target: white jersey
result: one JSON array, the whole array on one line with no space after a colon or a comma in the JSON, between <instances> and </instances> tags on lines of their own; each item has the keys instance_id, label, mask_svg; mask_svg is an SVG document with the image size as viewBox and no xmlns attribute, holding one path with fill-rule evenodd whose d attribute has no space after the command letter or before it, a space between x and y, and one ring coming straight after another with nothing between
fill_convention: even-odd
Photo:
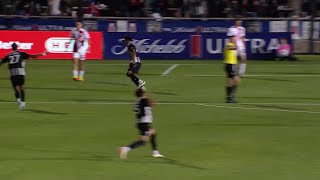
<instances>
[{"instance_id":1,"label":"white jersey","mask_svg":"<svg viewBox=\"0 0 320 180\"><path fill-rule=\"evenodd\" d=\"M246 35L246 29L244 27L240 26L236 27L237 26L233 26L228 29L227 36L235 36L236 40L236 44L238 49L245 49L245 44L243 43L245 43L243 39Z\"/></svg>"},{"instance_id":2,"label":"white jersey","mask_svg":"<svg viewBox=\"0 0 320 180\"><path fill-rule=\"evenodd\" d=\"M90 35L89 35L88 31L82 28L79 30L76 28L74 28L71 32L71 38L74 39L74 47L73 52L78 52L78 50L83 48L83 46L86 50L87 49L89 45L88 44L88 40L90 39Z\"/></svg>"}]
</instances>

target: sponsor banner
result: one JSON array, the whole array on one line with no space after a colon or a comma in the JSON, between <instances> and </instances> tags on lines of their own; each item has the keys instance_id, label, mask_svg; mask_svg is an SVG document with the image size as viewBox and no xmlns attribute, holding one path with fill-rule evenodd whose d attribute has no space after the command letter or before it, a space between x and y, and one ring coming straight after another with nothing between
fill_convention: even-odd
<instances>
[{"instance_id":1,"label":"sponsor banner","mask_svg":"<svg viewBox=\"0 0 320 180\"><path fill-rule=\"evenodd\" d=\"M26 52L30 54L42 53L44 50L49 52L47 56L41 57L41 59L72 59L73 43L70 38L70 31L1 31L0 44L0 58L11 52L11 44L14 42L18 44L18 49L22 51ZM103 59L103 38L102 33L98 32L89 32L91 37L90 42L90 47L86 56L87 59Z\"/></svg>"},{"instance_id":2,"label":"sponsor banner","mask_svg":"<svg viewBox=\"0 0 320 180\"><path fill-rule=\"evenodd\" d=\"M136 47L140 57L143 59L173 60L178 59L222 59L224 46L227 41L226 33L204 33L200 34L186 33L176 33L178 34L170 33L104 33L105 45L105 59L128 59L127 49L124 44L123 41L124 36L129 35L134 39L133 43ZM288 40L291 45L291 33L248 33L246 43L248 59L272 59L279 44L279 39L283 37L288 39Z\"/></svg>"}]
</instances>

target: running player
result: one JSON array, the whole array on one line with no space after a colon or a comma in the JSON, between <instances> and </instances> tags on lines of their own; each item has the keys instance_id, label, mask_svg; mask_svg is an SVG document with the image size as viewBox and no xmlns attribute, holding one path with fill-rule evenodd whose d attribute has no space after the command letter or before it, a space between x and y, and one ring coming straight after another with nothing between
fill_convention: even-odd
<instances>
[{"instance_id":1,"label":"running player","mask_svg":"<svg viewBox=\"0 0 320 180\"><path fill-rule=\"evenodd\" d=\"M144 86L146 82L140 79L135 75L138 74L141 67L141 61L139 57L137 56L137 52L136 48L132 43L132 38L128 36L127 35L124 39L125 44L127 47L131 62L130 62L127 73L126 75L131 78L131 79L134 83L134 84L140 88Z\"/></svg>"},{"instance_id":2,"label":"running player","mask_svg":"<svg viewBox=\"0 0 320 180\"><path fill-rule=\"evenodd\" d=\"M226 95L227 95L226 100L227 103L235 103L235 96L234 96L236 89L240 82L240 79L238 75L237 62L237 55L236 50L237 52L237 47L235 42L235 38L234 36L230 36L229 38L229 42L225 45L224 56L225 69L227 76L228 80L227 78Z\"/></svg>"},{"instance_id":3,"label":"running player","mask_svg":"<svg viewBox=\"0 0 320 180\"><path fill-rule=\"evenodd\" d=\"M246 37L245 39L246 33L246 29L242 26L242 22L239 18L235 20L235 26L230 27L227 34L229 36L235 36L236 40L237 50L237 54L240 59L241 62L239 68L239 74L242 78L245 74L246 70L246 63L247 59L246 50L246 42L245 44Z\"/></svg>"},{"instance_id":4,"label":"running player","mask_svg":"<svg viewBox=\"0 0 320 180\"><path fill-rule=\"evenodd\" d=\"M136 96L138 99L136 104L135 105L135 110L137 120L137 124L136 124L139 131L140 136L138 140L129 145L125 147L120 147L120 158L122 159L126 159L129 151L139 147L145 144L146 141L150 140L152 147L152 156L155 157L163 157L160 153L157 148L156 137L156 130L151 127L153 119L152 110L152 103L150 99L144 94L146 93L144 89L145 88L138 88L136 91Z\"/></svg>"},{"instance_id":5,"label":"running player","mask_svg":"<svg viewBox=\"0 0 320 180\"><path fill-rule=\"evenodd\" d=\"M87 30L83 29L83 25L81 21L77 21L76 24L76 28L74 28L71 32L71 38L74 42L73 47L73 80L78 81L84 81L84 77L85 69L84 63L86 59L86 53L89 47L89 42L90 36Z\"/></svg>"},{"instance_id":6,"label":"running player","mask_svg":"<svg viewBox=\"0 0 320 180\"><path fill-rule=\"evenodd\" d=\"M18 45L15 43L12 44L12 49L13 51L6 56L4 58L0 63L0 66L5 63L8 63L8 67L10 72L11 80L12 85L15 93L16 100L18 104L20 109L24 110L26 105L25 102L25 96L24 85L26 72L25 71L25 62L24 60L31 58L37 58L41 56L44 56L48 53L44 52L42 54L38 54L30 55L24 52L22 52L18 51Z\"/></svg>"}]
</instances>

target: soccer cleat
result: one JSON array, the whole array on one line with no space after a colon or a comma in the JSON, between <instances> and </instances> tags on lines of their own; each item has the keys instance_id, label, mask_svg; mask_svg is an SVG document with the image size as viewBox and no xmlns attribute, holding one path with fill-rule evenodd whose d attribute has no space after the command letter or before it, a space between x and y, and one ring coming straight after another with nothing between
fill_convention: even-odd
<instances>
[{"instance_id":1,"label":"soccer cleat","mask_svg":"<svg viewBox=\"0 0 320 180\"><path fill-rule=\"evenodd\" d=\"M153 157L158 158L164 157L165 156L161 155L159 151L155 150L154 150L152 154Z\"/></svg>"},{"instance_id":2,"label":"soccer cleat","mask_svg":"<svg viewBox=\"0 0 320 180\"><path fill-rule=\"evenodd\" d=\"M20 101L19 106L20 109L23 110L26 108L26 103L22 101Z\"/></svg>"},{"instance_id":3,"label":"soccer cleat","mask_svg":"<svg viewBox=\"0 0 320 180\"><path fill-rule=\"evenodd\" d=\"M73 77L72 79L75 81L79 81L81 79L78 77Z\"/></svg>"},{"instance_id":4,"label":"soccer cleat","mask_svg":"<svg viewBox=\"0 0 320 180\"><path fill-rule=\"evenodd\" d=\"M119 150L120 159L127 159L128 151L129 153L128 147L120 147Z\"/></svg>"},{"instance_id":5,"label":"soccer cleat","mask_svg":"<svg viewBox=\"0 0 320 180\"><path fill-rule=\"evenodd\" d=\"M78 80L79 81L85 81L83 77L79 77Z\"/></svg>"},{"instance_id":6,"label":"soccer cleat","mask_svg":"<svg viewBox=\"0 0 320 180\"><path fill-rule=\"evenodd\" d=\"M139 87L138 85L139 88L143 87L146 83L146 82L141 80L140 82L139 80Z\"/></svg>"}]
</instances>

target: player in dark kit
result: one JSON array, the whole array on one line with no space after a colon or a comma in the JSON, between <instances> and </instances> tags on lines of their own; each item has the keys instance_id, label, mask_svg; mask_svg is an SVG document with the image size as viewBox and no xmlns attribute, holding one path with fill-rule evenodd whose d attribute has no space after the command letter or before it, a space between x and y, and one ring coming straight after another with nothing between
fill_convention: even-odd
<instances>
[{"instance_id":1,"label":"player in dark kit","mask_svg":"<svg viewBox=\"0 0 320 180\"><path fill-rule=\"evenodd\" d=\"M142 88L138 88L136 91L136 96L138 99L135 105L135 109L134 110L136 114L137 123L136 124L137 128L139 131L140 136L138 140L129 145L125 147L120 147L120 158L122 159L126 159L127 157L128 152L133 149L137 148L145 144L146 141L150 140L152 147L152 156L155 157L163 157L160 153L157 148L156 137L156 130L151 127L153 119L152 112L152 103L150 99L145 95L145 90Z\"/></svg>"},{"instance_id":2,"label":"player in dark kit","mask_svg":"<svg viewBox=\"0 0 320 180\"><path fill-rule=\"evenodd\" d=\"M25 62L24 60L31 58L37 58L41 56L45 56L46 52L41 53L43 54L38 54L30 55L24 52L22 52L18 51L18 45L15 43L12 44L12 49L13 51L3 58L4 59L0 62L0 66L5 63L8 63L8 66L11 78L12 85L14 89L16 100L18 104L20 109L25 109L25 93L24 89L25 75L26 75L25 70Z\"/></svg>"},{"instance_id":3,"label":"player in dark kit","mask_svg":"<svg viewBox=\"0 0 320 180\"><path fill-rule=\"evenodd\" d=\"M140 79L135 75L138 74L141 67L141 61L139 57L137 56L137 52L136 48L132 43L132 38L128 36L127 35L124 39L125 44L127 47L131 62L130 62L128 70L126 75L131 78L131 79L134 83L134 84L140 88L144 86L146 82Z\"/></svg>"}]
</instances>

